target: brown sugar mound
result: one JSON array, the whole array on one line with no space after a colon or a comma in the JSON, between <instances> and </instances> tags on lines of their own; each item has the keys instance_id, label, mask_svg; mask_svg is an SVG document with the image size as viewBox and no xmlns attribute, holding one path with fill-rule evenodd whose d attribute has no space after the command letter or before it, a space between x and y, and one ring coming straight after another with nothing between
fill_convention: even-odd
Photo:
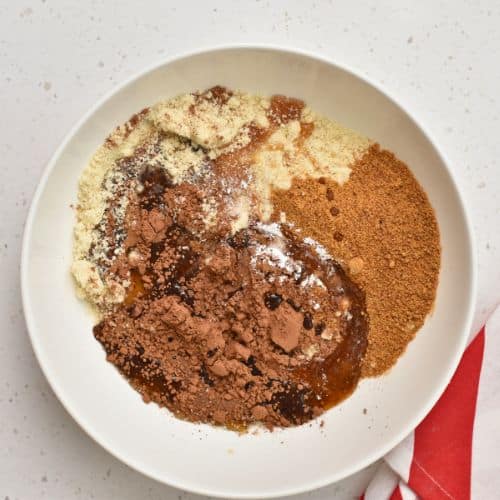
<instances>
[{"instance_id":1,"label":"brown sugar mound","mask_svg":"<svg viewBox=\"0 0 500 500\"><path fill-rule=\"evenodd\" d=\"M367 310L370 320L368 346L363 365L363 376L378 376L392 367L421 326L432 307L437 287L440 262L439 230L433 210L426 195L406 165L389 152L374 144L353 166L350 181L342 186L323 178L318 181L296 179L290 190L275 192L273 198L276 219L284 212L288 221L301 228L304 234L313 238L326 247L344 266L358 285L365 291Z\"/></svg>"}]
</instances>

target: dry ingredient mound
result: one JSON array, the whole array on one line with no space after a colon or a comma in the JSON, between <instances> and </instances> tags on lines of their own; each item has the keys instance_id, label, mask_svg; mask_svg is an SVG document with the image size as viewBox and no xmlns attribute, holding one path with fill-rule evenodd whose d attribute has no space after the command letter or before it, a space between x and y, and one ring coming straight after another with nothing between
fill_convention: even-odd
<instances>
[{"instance_id":1,"label":"dry ingredient mound","mask_svg":"<svg viewBox=\"0 0 500 500\"><path fill-rule=\"evenodd\" d=\"M183 95L144 110L113 132L94 156L81 177L72 271L79 291L98 311L100 319L93 332L112 362L147 401L153 401L187 420L213 423L240 430L257 421L270 428L305 423L352 393L362 376L381 374L393 365L431 310L438 278L440 254L437 223L427 197L404 164L362 136L312 112L299 100L276 95L269 99L215 87L206 91Z\"/></svg>"},{"instance_id":2,"label":"dry ingredient mound","mask_svg":"<svg viewBox=\"0 0 500 500\"><path fill-rule=\"evenodd\" d=\"M124 256L116 260L114 273L131 275L132 283L123 305L108 313L93 331L108 353L108 360L117 366L147 401L154 401L171 409L176 415L191 420L217 423L240 428L258 420L270 427L303 423L343 398L353 390L360 376L362 359L366 348L367 324L363 293L333 260L321 256L321 249L303 242L292 226L256 223L231 235L215 232L202 241L195 233L203 198L203 188L184 184L174 186L157 170L146 168L141 177L144 190L130 199L126 222L129 229ZM179 197L185 200L181 210L176 210Z\"/></svg>"},{"instance_id":3,"label":"dry ingredient mound","mask_svg":"<svg viewBox=\"0 0 500 500\"><path fill-rule=\"evenodd\" d=\"M320 179L321 183L310 180L296 180L290 190L275 192L273 200L276 211L286 211L288 219L296 224L308 235L322 244L343 266L355 282L364 290L370 323L367 352L363 364L363 376L377 376L384 373L395 364L424 322L433 305L438 281L440 262L439 230L433 210L424 192L406 165L392 154L373 144L353 166L350 181L341 187L326 179Z\"/></svg>"}]
</instances>

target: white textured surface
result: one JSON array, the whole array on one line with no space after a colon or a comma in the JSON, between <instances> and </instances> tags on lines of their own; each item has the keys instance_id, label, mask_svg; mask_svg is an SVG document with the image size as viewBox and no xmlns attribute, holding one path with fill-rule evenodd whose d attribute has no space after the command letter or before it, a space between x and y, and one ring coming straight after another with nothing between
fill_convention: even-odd
<instances>
[{"instance_id":1,"label":"white textured surface","mask_svg":"<svg viewBox=\"0 0 500 500\"><path fill-rule=\"evenodd\" d=\"M190 499L198 498L150 481L119 463L88 438L64 411L45 382L31 351L21 311L18 271L22 227L31 195L46 162L71 125L103 94L117 83L147 65L172 54L210 45L237 42L266 42L309 49L356 68L386 88L426 126L451 161L455 174L470 209L477 240L479 263L479 292L475 326L480 324L500 297L500 223L499 194L500 72L497 62L500 58L500 5L493 1L398 2L323 2L273 1L170 2L163 0L140 3L133 1L121 2L119 9L110 2L25 1L0 3L0 106L2 117L0 192L0 334L0 499L63 498L134 498ZM359 493L370 476L370 470L302 498L351 498ZM488 339L498 348L499 337ZM490 456L497 456L500 450L489 450Z\"/></svg>"}]
</instances>

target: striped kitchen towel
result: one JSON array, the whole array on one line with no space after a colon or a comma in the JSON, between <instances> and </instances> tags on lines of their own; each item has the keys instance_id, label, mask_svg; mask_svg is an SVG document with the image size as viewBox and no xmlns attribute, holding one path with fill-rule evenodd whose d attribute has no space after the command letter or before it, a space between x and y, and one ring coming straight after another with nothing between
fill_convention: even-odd
<instances>
[{"instance_id":1,"label":"striped kitchen towel","mask_svg":"<svg viewBox=\"0 0 500 500\"><path fill-rule=\"evenodd\" d=\"M473 433L478 396L480 375L483 365L483 358L488 362L488 353L484 358L486 337L493 334L488 323L479 332L468 346L456 371L449 385L436 405L418 427L402 442L385 457L362 497L363 500L411 500L419 498L426 500L456 499L471 499L471 487L473 444ZM497 353L493 353L495 358L490 362L498 364ZM497 392L497 387L489 391L490 395Z\"/></svg>"}]
</instances>

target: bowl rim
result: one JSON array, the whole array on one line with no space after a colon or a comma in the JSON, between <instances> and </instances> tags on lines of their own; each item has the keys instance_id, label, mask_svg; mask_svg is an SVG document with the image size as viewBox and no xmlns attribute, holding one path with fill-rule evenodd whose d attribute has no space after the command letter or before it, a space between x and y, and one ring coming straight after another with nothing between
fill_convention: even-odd
<instances>
[{"instance_id":1,"label":"bowl rim","mask_svg":"<svg viewBox=\"0 0 500 500\"><path fill-rule=\"evenodd\" d=\"M39 180L30 205L23 232L20 269L21 296L24 315L31 344L40 367L47 381L64 408L85 432L90 437L110 454L133 469L148 477L166 485L195 494L228 498L254 498L255 495L240 492L228 494L222 490L197 488L190 484L175 480L168 480L143 468L132 459L114 451L101 435L72 408L66 399L56 380L51 379L49 368L40 352L40 344L35 332L35 320L32 313L28 290L28 262L32 228L41 195L44 190L52 170L70 141L89 117L114 95L121 90L147 74L177 61L199 55L226 51L255 50L302 56L337 68L357 78L379 92L399 109L403 111L432 146L445 168L458 199L468 245L467 252L470 256L471 266L471 285L468 296L468 308L459 343L459 348L453 356L449 370L427 399L427 403L413 417L404 428L391 439L355 464L332 473L318 480L305 484L301 487L289 489L285 486L281 492L274 491L260 496L260 498L274 498L308 492L332 484L358 472L378 460L398 444L417 427L436 403L448 385L458 365L470 334L475 307L477 290L477 257L471 222L466 203L451 169L449 160L437 145L428 130L416 119L414 115L384 88L356 68L343 62L338 62L319 53L289 45L261 43L237 43L205 46L177 53L172 56L160 59L140 70L113 87L97 100L69 130L45 166Z\"/></svg>"}]
</instances>

